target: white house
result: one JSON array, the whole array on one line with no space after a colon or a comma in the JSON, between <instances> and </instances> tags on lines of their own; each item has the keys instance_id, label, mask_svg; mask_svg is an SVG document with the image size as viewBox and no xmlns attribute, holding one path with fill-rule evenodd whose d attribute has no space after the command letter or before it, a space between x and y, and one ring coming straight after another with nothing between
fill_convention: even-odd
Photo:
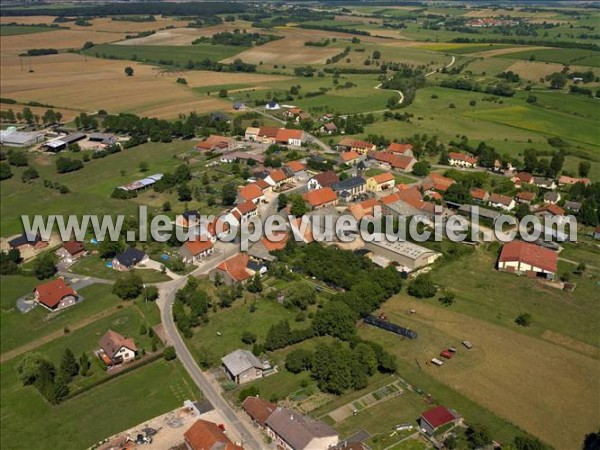
<instances>
[{"instance_id":1,"label":"white house","mask_svg":"<svg viewBox=\"0 0 600 450\"><path fill-rule=\"evenodd\" d=\"M126 363L134 360L137 350L135 343L132 338L125 338L120 334L112 330L108 330L100 340L100 349L99 356L107 366L112 366L123 363Z\"/></svg>"}]
</instances>

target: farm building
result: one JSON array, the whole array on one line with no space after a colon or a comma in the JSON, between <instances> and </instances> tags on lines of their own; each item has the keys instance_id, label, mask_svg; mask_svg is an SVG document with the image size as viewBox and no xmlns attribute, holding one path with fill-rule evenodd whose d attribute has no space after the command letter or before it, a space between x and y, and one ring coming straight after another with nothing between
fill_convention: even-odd
<instances>
[{"instance_id":1,"label":"farm building","mask_svg":"<svg viewBox=\"0 0 600 450\"><path fill-rule=\"evenodd\" d=\"M289 409L279 407L266 419L266 426L267 434L271 437L278 448L286 450L325 450L335 446L339 440L339 433L323 422L318 421Z\"/></svg>"},{"instance_id":2,"label":"farm building","mask_svg":"<svg viewBox=\"0 0 600 450\"><path fill-rule=\"evenodd\" d=\"M13 147L28 147L36 144L43 141L44 137L44 134L40 132L29 132L17 131L13 126L5 130L0 131L0 145L4 146Z\"/></svg>"},{"instance_id":3,"label":"farm building","mask_svg":"<svg viewBox=\"0 0 600 450\"><path fill-rule=\"evenodd\" d=\"M463 419L461 417L457 412L442 406L438 406L422 413L419 420L421 429L427 434L432 435L440 428L450 424L456 424Z\"/></svg>"},{"instance_id":4,"label":"farm building","mask_svg":"<svg viewBox=\"0 0 600 450\"><path fill-rule=\"evenodd\" d=\"M128 249L121 253L115 256L112 261L112 268L119 271L127 271L133 268L138 264L147 262L149 259L148 255L144 253L144 252L133 247L129 247Z\"/></svg>"},{"instance_id":5,"label":"farm building","mask_svg":"<svg viewBox=\"0 0 600 450\"><path fill-rule=\"evenodd\" d=\"M96 142L100 143L104 145L109 145L113 144L117 142L117 138L115 135L108 133L101 133L95 132L97 133L92 133L88 136L88 140L92 142Z\"/></svg>"},{"instance_id":6,"label":"farm building","mask_svg":"<svg viewBox=\"0 0 600 450\"><path fill-rule=\"evenodd\" d=\"M301 130L280 128L277 132L275 139L275 142L279 144L294 146L300 147L304 140L304 132Z\"/></svg>"},{"instance_id":7,"label":"farm building","mask_svg":"<svg viewBox=\"0 0 600 450\"><path fill-rule=\"evenodd\" d=\"M221 152L233 150L237 144L236 139L229 137L216 135L212 135L196 145L196 150L203 151L219 151Z\"/></svg>"},{"instance_id":8,"label":"farm building","mask_svg":"<svg viewBox=\"0 0 600 450\"><path fill-rule=\"evenodd\" d=\"M427 194L429 194L435 191L444 192L453 184L455 183L455 180L443 176L437 173L433 172L423 181L422 186L423 191Z\"/></svg>"},{"instance_id":9,"label":"farm building","mask_svg":"<svg viewBox=\"0 0 600 450\"><path fill-rule=\"evenodd\" d=\"M135 181L126 185L120 186L119 185L119 189L130 191L137 191L145 189L153 185L163 177L163 174L155 174L147 177L143 179Z\"/></svg>"},{"instance_id":10,"label":"farm building","mask_svg":"<svg viewBox=\"0 0 600 450\"><path fill-rule=\"evenodd\" d=\"M552 280L557 272L557 263L558 257L557 253L551 250L532 243L517 240L506 243L503 247L498 262L498 269L503 271L516 272L521 272Z\"/></svg>"},{"instance_id":11,"label":"farm building","mask_svg":"<svg viewBox=\"0 0 600 450\"><path fill-rule=\"evenodd\" d=\"M258 360L258 358L251 352L247 350L238 349L222 358L222 365L228 377L237 384L243 384L263 377L264 371L270 368Z\"/></svg>"},{"instance_id":12,"label":"farm building","mask_svg":"<svg viewBox=\"0 0 600 450\"><path fill-rule=\"evenodd\" d=\"M415 270L433 263L442 254L410 242L403 241L391 242L382 235L379 239L375 239L370 242L365 242L365 247L378 255L395 262L411 271Z\"/></svg>"},{"instance_id":13,"label":"farm building","mask_svg":"<svg viewBox=\"0 0 600 450\"><path fill-rule=\"evenodd\" d=\"M67 285L63 278L58 278L58 279L39 285L34 289L35 301L36 303L41 305L51 311L55 311L74 305L79 301L79 297L77 293L74 289Z\"/></svg>"},{"instance_id":14,"label":"farm building","mask_svg":"<svg viewBox=\"0 0 600 450\"><path fill-rule=\"evenodd\" d=\"M407 155L380 151L378 152L368 152L368 158L374 160L391 169L399 170L407 172L410 172L417 161L414 157Z\"/></svg>"},{"instance_id":15,"label":"farm building","mask_svg":"<svg viewBox=\"0 0 600 450\"><path fill-rule=\"evenodd\" d=\"M184 434L185 448L189 450L243 450L243 447L233 443L225 434L223 430L216 424L199 418Z\"/></svg>"},{"instance_id":16,"label":"farm building","mask_svg":"<svg viewBox=\"0 0 600 450\"><path fill-rule=\"evenodd\" d=\"M123 363L127 363L134 360L137 352L137 348L133 339L131 338L126 338L120 334L114 331L109 329L99 341L100 349L98 355L107 366L114 366Z\"/></svg>"},{"instance_id":17,"label":"farm building","mask_svg":"<svg viewBox=\"0 0 600 450\"><path fill-rule=\"evenodd\" d=\"M48 151L53 152L57 152L61 151L65 149L70 145L86 138L86 134L77 132L68 135L51 140L45 143L44 146Z\"/></svg>"}]
</instances>

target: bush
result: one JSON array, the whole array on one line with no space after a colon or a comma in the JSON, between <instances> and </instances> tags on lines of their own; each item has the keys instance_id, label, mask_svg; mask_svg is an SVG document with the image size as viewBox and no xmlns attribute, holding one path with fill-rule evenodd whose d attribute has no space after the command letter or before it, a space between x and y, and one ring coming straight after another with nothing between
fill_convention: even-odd
<instances>
[{"instance_id":1,"label":"bush","mask_svg":"<svg viewBox=\"0 0 600 450\"><path fill-rule=\"evenodd\" d=\"M163 353L164 359L168 361L174 360L176 357L176 352L173 346L168 346L164 348Z\"/></svg>"},{"instance_id":2,"label":"bush","mask_svg":"<svg viewBox=\"0 0 600 450\"><path fill-rule=\"evenodd\" d=\"M520 326L527 327L531 325L532 323L532 317L530 313L522 313L515 319L515 323L519 325Z\"/></svg>"}]
</instances>

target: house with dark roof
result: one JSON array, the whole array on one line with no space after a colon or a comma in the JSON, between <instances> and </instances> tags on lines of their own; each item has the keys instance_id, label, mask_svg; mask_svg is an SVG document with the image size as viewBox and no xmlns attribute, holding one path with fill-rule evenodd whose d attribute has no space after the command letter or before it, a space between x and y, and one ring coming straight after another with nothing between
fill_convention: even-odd
<instances>
[{"instance_id":1,"label":"house with dark roof","mask_svg":"<svg viewBox=\"0 0 600 450\"><path fill-rule=\"evenodd\" d=\"M40 249L45 247L49 244L47 242L43 241L40 234L31 234L23 233L23 234L9 241L8 243L11 249L23 249L28 247L32 247L36 249Z\"/></svg>"},{"instance_id":2,"label":"house with dark roof","mask_svg":"<svg viewBox=\"0 0 600 450\"><path fill-rule=\"evenodd\" d=\"M338 175L332 170L322 172L314 176L308 180L307 187L309 191L333 186L336 183L340 181Z\"/></svg>"},{"instance_id":3,"label":"house with dark roof","mask_svg":"<svg viewBox=\"0 0 600 450\"><path fill-rule=\"evenodd\" d=\"M264 371L271 367L265 367L251 351L239 349L230 353L221 359L223 369L229 378L237 384L243 384L263 377Z\"/></svg>"},{"instance_id":4,"label":"house with dark roof","mask_svg":"<svg viewBox=\"0 0 600 450\"><path fill-rule=\"evenodd\" d=\"M558 254L554 251L536 244L517 240L505 243L502 249L498 262L498 269L503 271L524 273L531 276L544 278L552 280L557 272L557 268Z\"/></svg>"},{"instance_id":5,"label":"house with dark roof","mask_svg":"<svg viewBox=\"0 0 600 450\"><path fill-rule=\"evenodd\" d=\"M76 291L72 287L68 286L63 278L58 278L58 279L39 285L34 290L34 301L40 305L51 311L55 311L74 305L79 301L79 297Z\"/></svg>"},{"instance_id":6,"label":"house with dark roof","mask_svg":"<svg viewBox=\"0 0 600 450\"><path fill-rule=\"evenodd\" d=\"M130 247L122 253L115 256L112 261L112 268L116 270L122 271L126 271L130 270L140 263L142 264L146 263L149 259L148 255L147 255L142 251L133 247Z\"/></svg>"},{"instance_id":7,"label":"house with dark roof","mask_svg":"<svg viewBox=\"0 0 600 450\"><path fill-rule=\"evenodd\" d=\"M564 208L565 209L569 211L574 213L578 213L582 207L582 203L581 202L573 201L566 201L563 206Z\"/></svg>"},{"instance_id":8,"label":"house with dark roof","mask_svg":"<svg viewBox=\"0 0 600 450\"><path fill-rule=\"evenodd\" d=\"M331 187L336 194L341 198L346 201L351 201L360 195L365 193L367 184L363 178L359 176L354 176L356 177L351 177L333 184Z\"/></svg>"},{"instance_id":9,"label":"house with dark roof","mask_svg":"<svg viewBox=\"0 0 600 450\"><path fill-rule=\"evenodd\" d=\"M286 450L325 450L335 446L339 440L338 432L323 422L311 418L286 408L278 407L266 420L265 424L267 433L273 440L277 447Z\"/></svg>"},{"instance_id":10,"label":"house with dark roof","mask_svg":"<svg viewBox=\"0 0 600 450\"><path fill-rule=\"evenodd\" d=\"M452 424L456 424L463 419L457 412L440 405L422 413L419 420L420 427L423 432L429 435L433 435L439 428Z\"/></svg>"},{"instance_id":11,"label":"house with dark roof","mask_svg":"<svg viewBox=\"0 0 600 450\"><path fill-rule=\"evenodd\" d=\"M243 447L234 443L226 436L224 432L217 424L199 419L184 433L184 442L186 450L244 450Z\"/></svg>"},{"instance_id":12,"label":"house with dark roof","mask_svg":"<svg viewBox=\"0 0 600 450\"><path fill-rule=\"evenodd\" d=\"M77 241L72 240L64 243L62 247L56 251L57 256L62 260L68 263L72 262L78 259L86 254L86 251L84 247L83 242Z\"/></svg>"},{"instance_id":13,"label":"house with dark roof","mask_svg":"<svg viewBox=\"0 0 600 450\"><path fill-rule=\"evenodd\" d=\"M557 192L554 191L550 191L545 193L543 198L545 203L553 204L557 204L561 199L561 195Z\"/></svg>"},{"instance_id":14,"label":"house with dark roof","mask_svg":"<svg viewBox=\"0 0 600 450\"><path fill-rule=\"evenodd\" d=\"M538 177L534 177L533 179L533 183L537 186L541 188L552 190L556 189L557 186L555 180L551 179L552 178Z\"/></svg>"},{"instance_id":15,"label":"house with dark roof","mask_svg":"<svg viewBox=\"0 0 600 450\"><path fill-rule=\"evenodd\" d=\"M126 338L120 334L114 331L109 329L99 341L100 349L98 355L105 364L109 367L124 363L130 362L134 360L137 352L137 348L133 339L131 338Z\"/></svg>"}]
</instances>

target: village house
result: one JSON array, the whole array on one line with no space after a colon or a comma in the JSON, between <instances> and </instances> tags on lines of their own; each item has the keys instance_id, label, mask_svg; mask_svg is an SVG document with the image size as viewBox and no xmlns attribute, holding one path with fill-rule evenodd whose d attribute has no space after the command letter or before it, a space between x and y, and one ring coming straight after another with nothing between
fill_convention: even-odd
<instances>
[{"instance_id":1,"label":"village house","mask_svg":"<svg viewBox=\"0 0 600 450\"><path fill-rule=\"evenodd\" d=\"M450 152L448 156L449 165L461 167L466 168L473 168L477 166L478 158L472 156L464 153Z\"/></svg>"},{"instance_id":2,"label":"village house","mask_svg":"<svg viewBox=\"0 0 600 450\"><path fill-rule=\"evenodd\" d=\"M353 151L346 151L339 154L339 160L340 164L346 164L351 166L357 164L361 159L361 157L357 152Z\"/></svg>"},{"instance_id":3,"label":"village house","mask_svg":"<svg viewBox=\"0 0 600 450\"><path fill-rule=\"evenodd\" d=\"M394 175L388 172L386 172L371 177L367 179L366 185L366 189L370 192L378 193L379 192L389 190L393 190L395 183L395 179Z\"/></svg>"},{"instance_id":4,"label":"village house","mask_svg":"<svg viewBox=\"0 0 600 450\"><path fill-rule=\"evenodd\" d=\"M336 150L341 151L348 151L352 150L352 144L356 141L352 138L347 137L343 137L335 146Z\"/></svg>"},{"instance_id":5,"label":"village house","mask_svg":"<svg viewBox=\"0 0 600 450\"><path fill-rule=\"evenodd\" d=\"M256 183L251 183L243 187L238 190L237 202L242 203L246 201L251 201L257 204L265 201L265 194L260 186Z\"/></svg>"},{"instance_id":6,"label":"village house","mask_svg":"<svg viewBox=\"0 0 600 450\"><path fill-rule=\"evenodd\" d=\"M492 193L489 198L489 202L490 206L502 209L506 211L510 211L516 207L514 199L508 196L496 193Z\"/></svg>"},{"instance_id":7,"label":"village house","mask_svg":"<svg viewBox=\"0 0 600 450\"><path fill-rule=\"evenodd\" d=\"M544 202L550 204L557 204L561 199L561 195L557 192L551 191L544 193Z\"/></svg>"},{"instance_id":8,"label":"village house","mask_svg":"<svg viewBox=\"0 0 600 450\"><path fill-rule=\"evenodd\" d=\"M580 210L582 206L582 202L570 201L566 201L563 206L565 210L569 211L573 213L578 213Z\"/></svg>"},{"instance_id":9,"label":"village house","mask_svg":"<svg viewBox=\"0 0 600 450\"><path fill-rule=\"evenodd\" d=\"M217 151L223 152L226 151L231 151L236 147L237 143L234 138L216 135L212 135L196 145L196 150L203 151L210 151L208 152Z\"/></svg>"},{"instance_id":10,"label":"village house","mask_svg":"<svg viewBox=\"0 0 600 450\"><path fill-rule=\"evenodd\" d=\"M265 158L262 154L258 154L246 152L235 151L221 156L219 160L223 163L227 163L242 162L247 164L251 161L261 164L265 163L264 162Z\"/></svg>"},{"instance_id":11,"label":"village house","mask_svg":"<svg viewBox=\"0 0 600 450\"><path fill-rule=\"evenodd\" d=\"M451 185L455 183L455 180L443 176L434 172L429 174L427 178L423 182L421 186L424 192L428 194L434 191L445 192Z\"/></svg>"},{"instance_id":12,"label":"village house","mask_svg":"<svg viewBox=\"0 0 600 450\"><path fill-rule=\"evenodd\" d=\"M561 186L572 186L578 183L583 183L587 187L590 183L590 179L588 178L575 178L563 175L559 178L558 185Z\"/></svg>"},{"instance_id":13,"label":"village house","mask_svg":"<svg viewBox=\"0 0 600 450\"><path fill-rule=\"evenodd\" d=\"M547 219L550 218L554 219L558 224L562 224L566 218L564 209L555 204L549 204L538 208L534 211L534 215L539 218Z\"/></svg>"},{"instance_id":14,"label":"village house","mask_svg":"<svg viewBox=\"0 0 600 450\"><path fill-rule=\"evenodd\" d=\"M294 178L298 179L303 178L306 176L306 164L303 163L299 161L290 161L286 163L285 163L283 167L288 169L289 173L292 173Z\"/></svg>"},{"instance_id":15,"label":"village house","mask_svg":"<svg viewBox=\"0 0 600 450\"><path fill-rule=\"evenodd\" d=\"M276 141L276 137L278 132L280 128L265 126L261 126L259 130L258 134L255 139L258 143L259 142L266 144L274 144Z\"/></svg>"},{"instance_id":16,"label":"village house","mask_svg":"<svg viewBox=\"0 0 600 450\"><path fill-rule=\"evenodd\" d=\"M267 102L265 106L265 109L268 110L277 110L281 109L281 108L280 104L276 101L274 100L270 100L272 101Z\"/></svg>"},{"instance_id":17,"label":"village house","mask_svg":"<svg viewBox=\"0 0 600 450\"><path fill-rule=\"evenodd\" d=\"M470 194L474 201L478 202L479 203L484 203L488 201L489 197L489 193L486 191L482 189L478 188L475 188L470 190Z\"/></svg>"},{"instance_id":18,"label":"village house","mask_svg":"<svg viewBox=\"0 0 600 450\"><path fill-rule=\"evenodd\" d=\"M393 142L387 147L387 151L391 153L403 155L412 157L414 156L413 151L413 146L410 144L397 143Z\"/></svg>"},{"instance_id":19,"label":"village house","mask_svg":"<svg viewBox=\"0 0 600 450\"><path fill-rule=\"evenodd\" d=\"M417 187L412 187L410 188L401 190L387 195L381 198L380 200L383 207L383 213L386 214L410 216L419 215L425 215L432 219L435 214L435 205L423 200L423 196Z\"/></svg>"},{"instance_id":20,"label":"village house","mask_svg":"<svg viewBox=\"0 0 600 450\"><path fill-rule=\"evenodd\" d=\"M31 234L23 233L23 234L13 239L8 242L10 248L12 249L23 250L27 248L32 248L36 250L39 250L48 246L48 242L43 241L40 234Z\"/></svg>"},{"instance_id":21,"label":"village house","mask_svg":"<svg viewBox=\"0 0 600 450\"><path fill-rule=\"evenodd\" d=\"M244 283L253 275L247 268L250 258L247 253L243 252L236 255L222 262L214 269L209 274L211 280L213 280L217 277L226 284L231 285L237 283Z\"/></svg>"},{"instance_id":22,"label":"village house","mask_svg":"<svg viewBox=\"0 0 600 450\"><path fill-rule=\"evenodd\" d=\"M277 409L276 405L260 397L248 396L242 404L242 408L251 419L253 423L261 429L265 430L267 418Z\"/></svg>"},{"instance_id":23,"label":"village house","mask_svg":"<svg viewBox=\"0 0 600 450\"><path fill-rule=\"evenodd\" d=\"M267 435L272 438L277 447L284 450L325 450L334 447L339 442L339 433L323 422L318 421L289 409L278 407L265 421Z\"/></svg>"},{"instance_id":24,"label":"village house","mask_svg":"<svg viewBox=\"0 0 600 450\"><path fill-rule=\"evenodd\" d=\"M552 190L555 190L557 186L555 181L553 179L541 177L534 177L534 179L533 183L537 186L541 188Z\"/></svg>"},{"instance_id":25,"label":"village house","mask_svg":"<svg viewBox=\"0 0 600 450\"><path fill-rule=\"evenodd\" d=\"M256 141L258 137L260 132L260 128L258 127L247 127L244 134L244 139L247 141Z\"/></svg>"},{"instance_id":26,"label":"village house","mask_svg":"<svg viewBox=\"0 0 600 450\"><path fill-rule=\"evenodd\" d=\"M348 207L349 212L351 213L356 220L360 220L364 217L374 217L374 210L375 206L381 206L380 201L374 198L372 199L368 199L359 203L352 205Z\"/></svg>"},{"instance_id":27,"label":"village house","mask_svg":"<svg viewBox=\"0 0 600 450\"><path fill-rule=\"evenodd\" d=\"M535 198L536 197L536 193L531 191L521 191L517 193L515 198L517 203L521 203L528 204L530 205Z\"/></svg>"},{"instance_id":28,"label":"village house","mask_svg":"<svg viewBox=\"0 0 600 450\"><path fill-rule=\"evenodd\" d=\"M338 175L332 170L328 171L322 172L314 176L308 180L307 187L309 191L333 186L336 183L340 181Z\"/></svg>"},{"instance_id":29,"label":"village house","mask_svg":"<svg viewBox=\"0 0 600 450\"><path fill-rule=\"evenodd\" d=\"M334 114L330 113L327 113L322 116L321 116L320 120L323 121L330 121L334 119Z\"/></svg>"},{"instance_id":30,"label":"village house","mask_svg":"<svg viewBox=\"0 0 600 450\"><path fill-rule=\"evenodd\" d=\"M263 377L265 370L270 367L265 367L252 352L248 351L249 350L238 349L227 355L221 359L223 369L229 378L237 384L243 384Z\"/></svg>"},{"instance_id":31,"label":"village house","mask_svg":"<svg viewBox=\"0 0 600 450\"><path fill-rule=\"evenodd\" d=\"M553 280L557 271L558 254L552 250L529 242L515 240L504 244L498 262L498 269L502 271L527 273L527 275L541 277L551 280Z\"/></svg>"},{"instance_id":32,"label":"village house","mask_svg":"<svg viewBox=\"0 0 600 450\"><path fill-rule=\"evenodd\" d=\"M277 133L275 139L276 143L286 145L298 147L302 145L304 138L304 132L301 130L280 128Z\"/></svg>"},{"instance_id":33,"label":"village house","mask_svg":"<svg viewBox=\"0 0 600 450\"><path fill-rule=\"evenodd\" d=\"M213 243L210 238L203 236L195 239L186 241L179 249L179 254L184 263L193 263L204 259L212 254L214 250Z\"/></svg>"},{"instance_id":34,"label":"village house","mask_svg":"<svg viewBox=\"0 0 600 450\"><path fill-rule=\"evenodd\" d=\"M137 348L133 339L131 338L126 338L120 334L114 331L109 329L99 341L100 351L98 355L107 367L111 367L123 363L127 363L134 360L137 352Z\"/></svg>"},{"instance_id":35,"label":"village house","mask_svg":"<svg viewBox=\"0 0 600 450\"><path fill-rule=\"evenodd\" d=\"M243 447L234 443L227 437L225 433L217 424L199 419L184 433L184 442L186 450L244 450Z\"/></svg>"},{"instance_id":36,"label":"village house","mask_svg":"<svg viewBox=\"0 0 600 450\"><path fill-rule=\"evenodd\" d=\"M300 108L296 107L293 107L288 109L282 113L283 117L289 120L294 119L300 114L304 111Z\"/></svg>"},{"instance_id":37,"label":"village house","mask_svg":"<svg viewBox=\"0 0 600 450\"><path fill-rule=\"evenodd\" d=\"M246 222L254 217L258 216L258 209L257 204L250 200L237 204L231 211L237 221L241 224Z\"/></svg>"},{"instance_id":38,"label":"village house","mask_svg":"<svg viewBox=\"0 0 600 450\"><path fill-rule=\"evenodd\" d=\"M366 182L362 177L356 176L338 182L332 185L331 187L338 196L346 201L351 201L361 194L365 193L366 189Z\"/></svg>"},{"instance_id":39,"label":"village house","mask_svg":"<svg viewBox=\"0 0 600 450\"><path fill-rule=\"evenodd\" d=\"M338 132L338 127L332 122L325 122L319 129L320 133L330 135Z\"/></svg>"},{"instance_id":40,"label":"village house","mask_svg":"<svg viewBox=\"0 0 600 450\"><path fill-rule=\"evenodd\" d=\"M143 264L149 261L149 256L144 253L144 252L133 247L129 247L128 249L121 253L115 256L112 261L112 269L120 271L126 271L130 270L139 264Z\"/></svg>"},{"instance_id":41,"label":"village house","mask_svg":"<svg viewBox=\"0 0 600 450\"><path fill-rule=\"evenodd\" d=\"M462 420L458 413L445 407L440 405L422 413L420 417L419 422L422 431L430 436L434 434L436 430L449 424L457 424Z\"/></svg>"},{"instance_id":42,"label":"village house","mask_svg":"<svg viewBox=\"0 0 600 450\"><path fill-rule=\"evenodd\" d=\"M516 188L520 188L525 184L533 184L534 178L530 173L526 172L520 172L511 178L511 180L514 184Z\"/></svg>"},{"instance_id":43,"label":"village house","mask_svg":"<svg viewBox=\"0 0 600 450\"><path fill-rule=\"evenodd\" d=\"M56 255L64 261L70 263L78 259L86 254L86 251L84 247L83 242L72 240L63 244L61 248L56 251Z\"/></svg>"},{"instance_id":44,"label":"village house","mask_svg":"<svg viewBox=\"0 0 600 450\"><path fill-rule=\"evenodd\" d=\"M410 172L417 161L414 157L406 155L391 153L381 151L379 152L368 152L368 158L372 159L380 163L386 167L386 168L398 170L406 172Z\"/></svg>"},{"instance_id":45,"label":"village house","mask_svg":"<svg viewBox=\"0 0 600 450\"><path fill-rule=\"evenodd\" d=\"M271 170L268 176L263 180L273 188L278 189L289 183L293 181L294 172L287 167L283 167L283 168Z\"/></svg>"},{"instance_id":46,"label":"village house","mask_svg":"<svg viewBox=\"0 0 600 450\"><path fill-rule=\"evenodd\" d=\"M329 187L322 188L310 191L304 194L304 198L309 204L312 209L317 209L324 208L337 205L337 196L333 189Z\"/></svg>"},{"instance_id":47,"label":"village house","mask_svg":"<svg viewBox=\"0 0 600 450\"><path fill-rule=\"evenodd\" d=\"M68 286L63 278L58 278L58 279L39 285L34 289L34 301L40 305L51 311L55 311L74 305L80 300L78 294L72 287Z\"/></svg>"},{"instance_id":48,"label":"village house","mask_svg":"<svg viewBox=\"0 0 600 450\"><path fill-rule=\"evenodd\" d=\"M354 151L360 154L361 155L366 155L368 152L377 150L376 149L376 145L370 142L365 141L355 140L352 144L350 150Z\"/></svg>"}]
</instances>

